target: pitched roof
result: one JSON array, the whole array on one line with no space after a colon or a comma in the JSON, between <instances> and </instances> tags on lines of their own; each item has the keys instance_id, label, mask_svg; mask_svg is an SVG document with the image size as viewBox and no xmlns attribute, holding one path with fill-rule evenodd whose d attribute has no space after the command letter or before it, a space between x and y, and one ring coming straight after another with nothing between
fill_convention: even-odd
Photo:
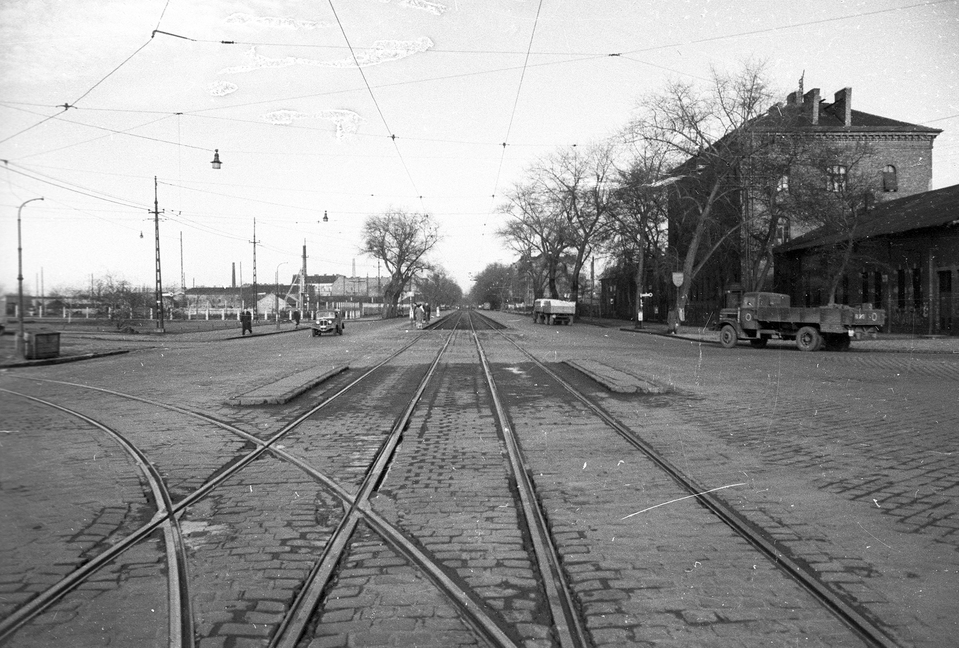
<instances>
[{"instance_id":1,"label":"pitched roof","mask_svg":"<svg viewBox=\"0 0 959 648\"><path fill-rule=\"evenodd\" d=\"M959 225L959 184L937 190L916 194L882 203L873 209L868 219L858 227L856 241L874 237L948 225ZM776 248L777 254L803 249L832 245L847 237L827 227L823 227L796 238Z\"/></svg>"},{"instance_id":2,"label":"pitched roof","mask_svg":"<svg viewBox=\"0 0 959 648\"><path fill-rule=\"evenodd\" d=\"M813 125L811 112L803 105L773 106L766 114L759 117L751 123L750 128L763 131L785 131L800 130L814 132L881 132L916 133L938 135L942 130L896 120L860 111L854 109L850 111L850 126L845 126L843 117L835 108L836 104L820 103L817 123Z\"/></svg>"},{"instance_id":3,"label":"pitched roof","mask_svg":"<svg viewBox=\"0 0 959 648\"><path fill-rule=\"evenodd\" d=\"M334 284L341 275L306 275L306 283L313 284Z\"/></svg>"}]
</instances>

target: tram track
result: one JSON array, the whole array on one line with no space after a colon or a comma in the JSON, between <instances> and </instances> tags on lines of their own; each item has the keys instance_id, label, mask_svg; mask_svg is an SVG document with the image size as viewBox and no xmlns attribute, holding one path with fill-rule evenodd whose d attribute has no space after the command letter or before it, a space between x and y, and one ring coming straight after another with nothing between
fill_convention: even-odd
<instances>
[{"instance_id":1,"label":"tram track","mask_svg":"<svg viewBox=\"0 0 959 648\"><path fill-rule=\"evenodd\" d=\"M758 527L746 519L713 493L717 490L700 483L671 462L633 430L619 421L610 413L509 337L497 331L501 338L507 342L624 440L653 462L692 497L696 499L708 510L747 542L779 569L813 596L826 609L869 645L885 648L891 648L898 645L868 617L857 610L855 606L836 593L813 572L802 565Z\"/></svg>"},{"instance_id":2,"label":"tram track","mask_svg":"<svg viewBox=\"0 0 959 648\"><path fill-rule=\"evenodd\" d=\"M191 416L219 427L254 445L255 449L228 466L186 497L174 504L164 480L148 457L122 434L94 418L50 401L7 389L0 391L68 414L109 435L133 458L150 487L158 509L151 520L66 576L0 621L0 644L63 597L159 528L163 527L169 568L170 628L170 647L193 646L195 633L188 589L188 579L182 534L177 519L185 509L206 497L221 484L268 451L303 468L303 462L273 447L280 440L301 423L365 380L378 369L414 345L420 338L416 338L303 414L265 441L235 426L202 412L112 390L65 381L37 378L30 379L41 383L54 384L97 392ZM310 471L311 475L343 499L348 500L349 496L339 485L316 471Z\"/></svg>"},{"instance_id":3,"label":"tram track","mask_svg":"<svg viewBox=\"0 0 959 648\"><path fill-rule=\"evenodd\" d=\"M517 646L522 642L503 615L488 605L481 594L462 577L451 571L420 541L376 511L370 500L381 484L410 421L447 350L458 334L457 321L449 320L453 328L427 368L402 413L397 416L369 464L358 487L345 486L342 478L316 468L308 459L282 448L281 442L300 429L301 425L338 401L375 372L411 348L423 334L342 387L336 388L285 423L278 432L262 438L209 413L78 383L32 378L38 381L94 391L183 414L211 424L253 446L249 452L228 462L228 466L175 504L159 480L164 494L157 498L158 511L152 520L123 541L128 549L162 525L172 526L188 509L217 491L221 485L267 454L293 466L332 494L344 509L330 539L269 640L270 647L291 648L301 645L310 623L315 624L322 599L348 549L348 544L360 524L365 525L417 568L453 603L464 622L487 644L495 646ZM514 436L508 410L498 392L491 364L470 318L470 334L492 400L495 417L509 455L509 463L515 492L547 597L557 644L563 648L595 645L583 622L579 602L564 573L562 554L553 541L547 513L543 509L519 440ZM822 604L867 642L879 646L895 645L866 619L820 583L805 583L802 579L816 579L791 561L779 548L754 529L718 499L702 492L704 488L667 461L640 437L506 335L501 336L637 450L645 455L790 576L819 598ZM171 617L171 646L191 646L195 632L191 623L180 620L175 634ZM75 578L82 580L126 550L114 548L101 555L101 563ZM52 600L26 613L18 627L52 604ZM85 415L35 398L36 403L60 408L65 413ZM0 623L0 643L3 637L8 618ZM189 595L182 597L189 609ZM90 417L88 424L99 425ZM187 584L189 573L181 578ZM171 537L167 546L176 545Z\"/></svg>"},{"instance_id":4,"label":"tram track","mask_svg":"<svg viewBox=\"0 0 959 648\"><path fill-rule=\"evenodd\" d=\"M156 508L155 514L150 522L116 544L113 549L100 554L82 565L52 587L46 590L0 622L0 642L15 632L32 618L55 603L130 547L140 542L157 528L161 528L164 536L168 575L169 635L171 648L192 648L194 644L193 616L190 605L189 585L183 536L165 480L143 451L121 433L86 415L50 401L6 389L0 388L0 392L16 396L75 417L112 438L132 459L150 488Z\"/></svg>"},{"instance_id":5,"label":"tram track","mask_svg":"<svg viewBox=\"0 0 959 648\"><path fill-rule=\"evenodd\" d=\"M482 599L440 567L436 561L370 507L368 498L385 472L391 455L419 399L449 342L457 333L453 330L438 353L405 411L396 422L363 481L359 494L355 496L333 479L312 467L302 459L277 447L280 441L303 422L343 395L388 362L411 347L415 340L285 425L282 430L264 440L209 414L116 391L71 382L34 378L40 382L90 390L191 416L227 431L254 445L255 449L244 455L176 504L170 502L169 494L163 489L167 504L151 521L43 594L3 622L4 637L11 634L104 566L154 531L158 525L166 524L215 491L221 484L267 452L297 467L337 496L350 511L341 521L331 543L326 548L271 641L271 646L295 646L316 605L318 597L342 556L347 541L360 521L365 522L414 564L418 565L439 588L456 604L464 618L492 646L517 646L496 620L485 613ZM171 646L193 646L192 623L183 621L180 633L171 633ZM95 426L107 428L94 419L47 401L31 399L74 414ZM182 597L187 611L181 616L190 620L188 597ZM149 461L141 455L139 461L152 468ZM158 473L153 479L162 485ZM186 574L179 582L187 582ZM182 540L178 544L182 554Z\"/></svg>"}]
</instances>

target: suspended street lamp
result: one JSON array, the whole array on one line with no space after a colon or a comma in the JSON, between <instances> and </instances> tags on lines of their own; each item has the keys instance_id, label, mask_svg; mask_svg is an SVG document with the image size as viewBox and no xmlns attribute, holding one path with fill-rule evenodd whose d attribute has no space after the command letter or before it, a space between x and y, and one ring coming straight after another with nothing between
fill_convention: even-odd
<instances>
[{"instance_id":1,"label":"suspended street lamp","mask_svg":"<svg viewBox=\"0 0 959 648\"><path fill-rule=\"evenodd\" d=\"M218 149L215 150L214 158L211 163L213 169L221 169L221 163L218 152Z\"/></svg>"}]
</instances>

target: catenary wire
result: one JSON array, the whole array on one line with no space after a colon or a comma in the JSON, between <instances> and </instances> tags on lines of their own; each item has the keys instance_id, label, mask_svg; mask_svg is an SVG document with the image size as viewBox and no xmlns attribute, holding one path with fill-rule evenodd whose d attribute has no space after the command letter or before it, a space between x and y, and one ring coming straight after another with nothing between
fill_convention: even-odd
<instances>
[{"instance_id":1,"label":"catenary wire","mask_svg":"<svg viewBox=\"0 0 959 648\"><path fill-rule=\"evenodd\" d=\"M502 144L502 151L498 165L490 198L491 202L489 212L491 214L495 206L495 202L497 194L500 177L505 159L506 151L509 141L518 105L534 39L542 7L542 0L538 4L534 22L531 30L529 42L521 74L514 99L509 121L507 128L506 135ZM486 222L482 223L485 229Z\"/></svg>"}]
</instances>

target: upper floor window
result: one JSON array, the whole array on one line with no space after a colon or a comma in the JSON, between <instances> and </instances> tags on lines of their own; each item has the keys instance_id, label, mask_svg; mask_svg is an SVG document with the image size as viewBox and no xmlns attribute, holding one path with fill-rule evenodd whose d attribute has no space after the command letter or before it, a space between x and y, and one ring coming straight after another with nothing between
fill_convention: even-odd
<instances>
[{"instance_id":1,"label":"upper floor window","mask_svg":"<svg viewBox=\"0 0 959 648\"><path fill-rule=\"evenodd\" d=\"M882 172L882 178L883 190L886 192L898 192L898 183L896 166L890 165L886 165Z\"/></svg>"},{"instance_id":2,"label":"upper floor window","mask_svg":"<svg viewBox=\"0 0 959 648\"><path fill-rule=\"evenodd\" d=\"M789 174L784 174L777 179L776 191L780 193L788 193L789 189Z\"/></svg>"},{"instance_id":3,"label":"upper floor window","mask_svg":"<svg viewBox=\"0 0 959 648\"><path fill-rule=\"evenodd\" d=\"M789 219L783 218L776 225L775 244L779 245L789 241L791 237L790 236L791 229Z\"/></svg>"},{"instance_id":4,"label":"upper floor window","mask_svg":"<svg viewBox=\"0 0 959 648\"><path fill-rule=\"evenodd\" d=\"M845 190L847 177L847 168L843 165L834 165L827 168L827 188L829 191L838 192Z\"/></svg>"}]
</instances>

